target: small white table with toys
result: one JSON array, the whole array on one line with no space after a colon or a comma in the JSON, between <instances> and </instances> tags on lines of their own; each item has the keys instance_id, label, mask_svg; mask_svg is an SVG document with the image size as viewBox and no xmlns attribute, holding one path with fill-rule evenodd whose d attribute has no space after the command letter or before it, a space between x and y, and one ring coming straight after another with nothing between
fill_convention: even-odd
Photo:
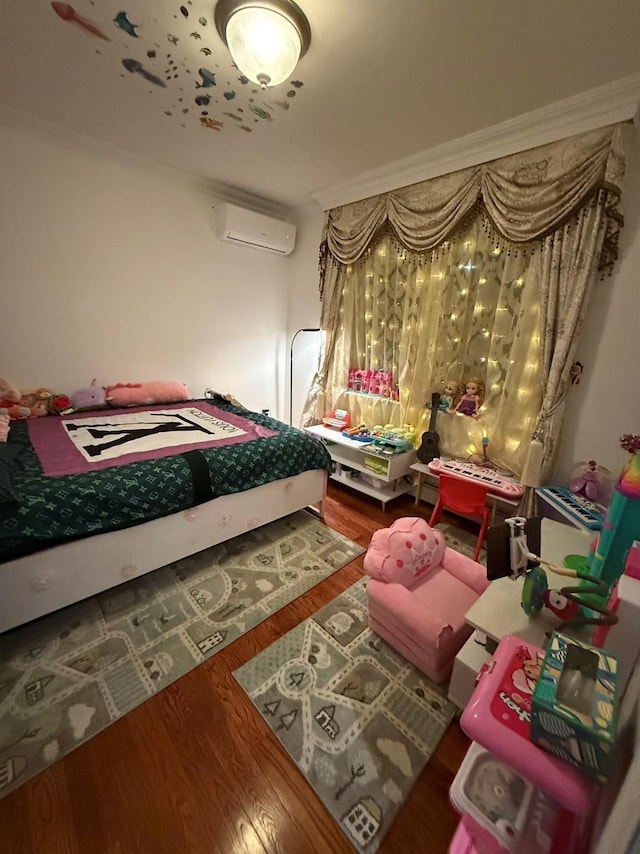
<instances>
[{"instance_id":1,"label":"small white table with toys","mask_svg":"<svg viewBox=\"0 0 640 854\"><path fill-rule=\"evenodd\" d=\"M308 433L324 442L335 465L331 479L360 492L380 500L384 510L388 501L412 490L413 486L408 477L412 463L416 461L416 451L412 450L399 453L382 454L371 447L371 443L351 439L338 430L319 425L305 428Z\"/></svg>"}]
</instances>

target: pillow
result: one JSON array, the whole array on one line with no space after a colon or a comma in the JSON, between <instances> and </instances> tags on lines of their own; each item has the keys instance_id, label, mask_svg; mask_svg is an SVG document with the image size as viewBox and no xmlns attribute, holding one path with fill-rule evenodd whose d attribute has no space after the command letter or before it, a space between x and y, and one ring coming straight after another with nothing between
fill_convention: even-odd
<instances>
[{"instance_id":1,"label":"pillow","mask_svg":"<svg viewBox=\"0 0 640 854\"><path fill-rule=\"evenodd\" d=\"M7 413L0 413L0 442L6 442L8 437L10 418Z\"/></svg>"},{"instance_id":2,"label":"pillow","mask_svg":"<svg viewBox=\"0 0 640 854\"><path fill-rule=\"evenodd\" d=\"M12 483L10 475L10 465L15 457L20 452L20 446L16 444L5 443L0 444L0 504L5 504L18 503L19 499L18 493Z\"/></svg>"},{"instance_id":3,"label":"pillow","mask_svg":"<svg viewBox=\"0 0 640 854\"><path fill-rule=\"evenodd\" d=\"M152 381L143 383L122 383L106 387L106 402L112 407L124 407L151 404L173 403L192 400L187 386L182 383L173 381Z\"/></svg>"},{"instance_id":4,"label":"pillow","mask_svg":"<svg viewBox=\"0 0 640 854\"><path fill-rule=\"evenodd\" d=\"M405 517L395 521L391 527L374 532L364 562L365 573L379 580L398 583L410 588L414 581L432 568L440 565L446 549L445 538L441 531L431 528L422 517Z\"/></svg>"}]
</instances>

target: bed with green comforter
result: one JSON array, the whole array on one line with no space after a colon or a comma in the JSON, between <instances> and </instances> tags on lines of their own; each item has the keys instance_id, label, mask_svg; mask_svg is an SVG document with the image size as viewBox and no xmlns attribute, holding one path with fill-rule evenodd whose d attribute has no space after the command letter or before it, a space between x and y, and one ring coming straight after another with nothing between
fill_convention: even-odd
<instances>
[{"instance_id":1,"label":"bed with green comforter","mask_svg":"<svg viewBox=\"0 0 640 854\"><path fill-rule=\"evenodd\" d=\"M216 397L215 404L218 409L252 421L271 435L242 443L194 450L78 474L47 476L34 446L27 421L12 422L7 443L0 453L0 563L76 539L129 527L168 515L218 497L246 490L315 469L331 472L331 460L323 444L305 433L259 413L251 412Z\"/></svg>"}]
</instances>

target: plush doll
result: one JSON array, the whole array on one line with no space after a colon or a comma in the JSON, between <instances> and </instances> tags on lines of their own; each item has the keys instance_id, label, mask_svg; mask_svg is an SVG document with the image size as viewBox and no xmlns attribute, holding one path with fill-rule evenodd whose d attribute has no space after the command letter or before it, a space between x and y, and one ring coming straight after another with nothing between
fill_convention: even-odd
<instances>
[{"instance_id":1,"label":"plush doll","mask_svg":"<svg viewBox=\"0 0 640 854\"><path fill-rule=\"evenodd\" d=\"M30 408L21 402L22 396L20 390L7 380L0 377L0 414L7 414L11 420L22 419L29 417L31 413Z\"/></svg>"},{"instance_id":2,"label":"plush doll","mask_svg":"<svg viewBox=\"0 0 640 854\"><path fill-rule=\"evenodd\" d=\"M95 377L92 382L91 386L79 389L72 395L71 402L74 411L80 411L107 408L105 388L97 385L97 380Z\"/></svg>"},{"instance_id":3,"label":"plush doll","mask_svg":"<svg viewBox=\"0 0 640 854\"><path fill-rule=\"evenodd\" d=\"M119 383L115 385L106 387L106 400L108 405L112 407L122 407L181 402L191 399L187 386L177 381L151 381L142 383Z\"/></svg>"},{"instance_id":4,"label":"plush doll","mask_svg":"<svg viewBox=\"0 0 640 854\"><path fill-rule=\"evenodd\" d=\"M72 413L74 411L70 397L64 394L52 394L47 401L48 410L49 414L58 415L64 415Z\"/></svg>"},{"instance_id":5,"label":"plush doll","mask_svg":"<svg viewBox=\"0 0 640 854\"><path fill-rule=\"evenodd\" d=\"M26 390L22 392L20 404L29 409L29 415L26 417L41 417L49 414L49 401L53 394L52 390L45 388L38 388L34 390Z\"/></svg>"}]
</instances>

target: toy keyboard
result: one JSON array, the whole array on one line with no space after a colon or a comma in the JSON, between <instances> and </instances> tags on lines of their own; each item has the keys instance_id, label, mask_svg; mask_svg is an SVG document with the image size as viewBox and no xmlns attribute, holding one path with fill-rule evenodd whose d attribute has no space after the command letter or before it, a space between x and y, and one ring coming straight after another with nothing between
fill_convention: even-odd
<instances>
[{"instance_id":1,"label":"toy keyboard","mask_svg":"<svg viewBox=\"0 0 640 854\"><path fill-rule=\"evenodd\" d=\"M512 500L520 498L524 492L524 487L519 483L511 478L500 475L489 469L469 463L458 462L451 460L444 460L437 458L428 463L428 468L433 474L438 475L442 473L454 476L487 486L490 493Z\"/></svg>"},{"instance_id":2,"label":"toy keyboard","mask_svg":"<svg viewBox=\"0 0 640 854\"><path fill-rule=\"evenodd\" d=\"M602 528L604 521L604 515L593 502L576 495L566 487L560 486L540 487L538 491L542 498L552 505L560 506L566 513L589 530L597 531Z\"/></svg>"}]
</instances>

